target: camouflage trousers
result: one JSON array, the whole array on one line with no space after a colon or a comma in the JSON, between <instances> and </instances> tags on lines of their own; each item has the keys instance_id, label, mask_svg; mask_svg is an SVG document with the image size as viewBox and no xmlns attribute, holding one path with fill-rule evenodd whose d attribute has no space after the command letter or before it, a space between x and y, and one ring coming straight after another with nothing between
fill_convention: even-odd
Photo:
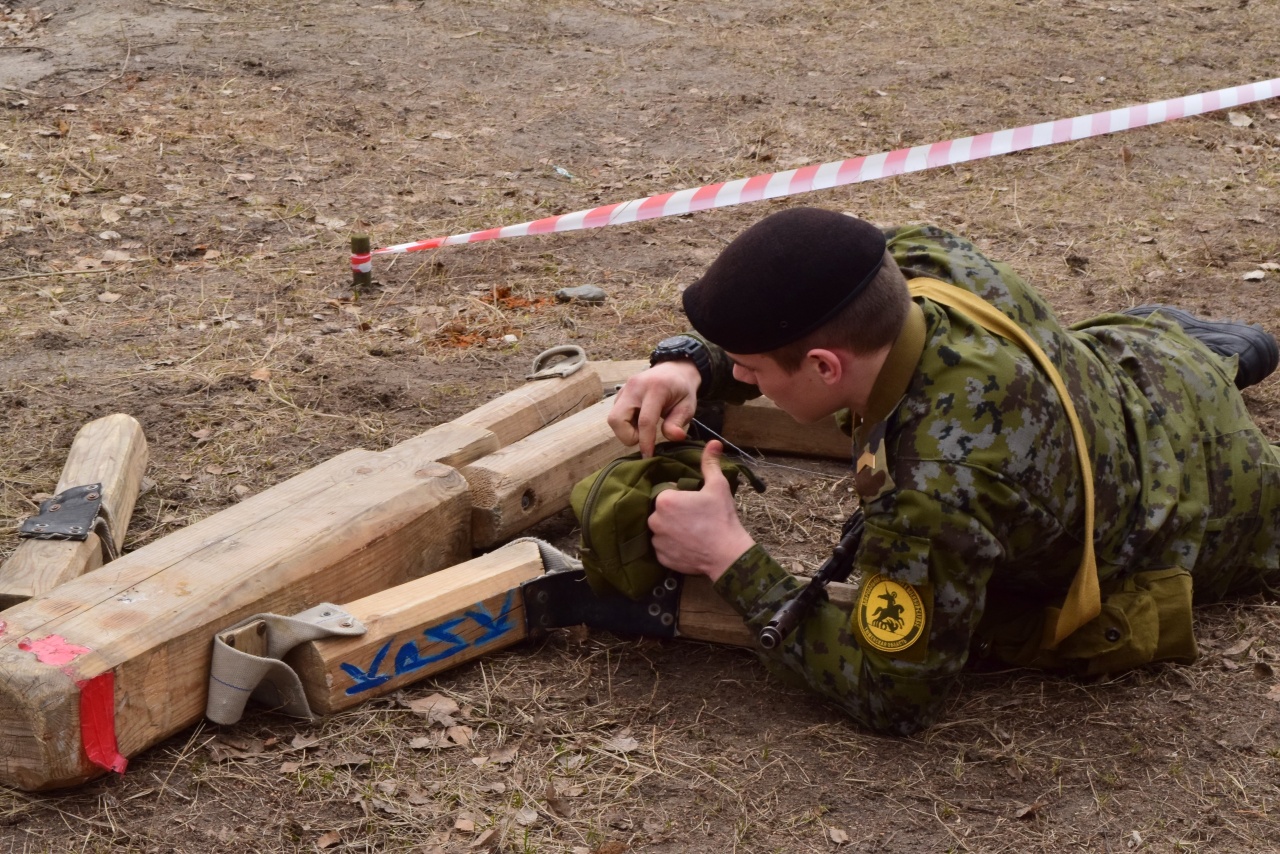
<instances>
[{"instance_id":1,"label":"camouflage trousers","mask_svg":"<svg viewBox=\"0 0 1280 854\"><path fill-rule=\"evenodd\" d=\"M1148 418L1157 418L1179 451L1178 458L1183 468L1178 486L1181 527L1170 539L1180 544L1193 578L1197 604L1249 593L1280 590L1280 451L1254 422L1239 391L1234 387L1235 359L1224 359L1185 334L1178 326L1157 316L1137 326L1132 318L1109 315L1076 325L1072 330L1084 334L1098 353L1107 355L1133 379L1149 401Z\"/></svg>"}]
</instances>

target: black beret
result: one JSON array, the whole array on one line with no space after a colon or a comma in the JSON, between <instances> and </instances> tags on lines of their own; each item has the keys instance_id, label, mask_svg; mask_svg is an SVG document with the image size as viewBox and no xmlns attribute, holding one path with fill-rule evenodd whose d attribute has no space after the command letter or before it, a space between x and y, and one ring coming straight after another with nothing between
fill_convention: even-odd
<instances>
[{"instance_id":1,"label":"black beret","mask_svg":"<svg viewBox=\"0 0 1280 854\"><path fill-rule=\"evenodd\" d=\"M683 307L694 328L705 338L732 353L755 354L771 351L801 338L827 322L867 286L882 265L887 241L879 228L860 219L822 208L798 207L772 214L741 233L683 294Z\"/></svg>"}]
</instances>

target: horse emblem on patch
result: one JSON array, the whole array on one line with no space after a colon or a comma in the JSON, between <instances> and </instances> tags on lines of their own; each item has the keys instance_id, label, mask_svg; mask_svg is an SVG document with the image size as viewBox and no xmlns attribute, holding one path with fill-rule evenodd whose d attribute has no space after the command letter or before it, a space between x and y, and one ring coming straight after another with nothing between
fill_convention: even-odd
<instances>
[{"instance_id":1,"label":"horse emblem on patch","mask_svg":"<svg viewBox=\"0 0 1280 854\"><path fill-rule=\"evenodd\" d=\"M865 579L853 618L859 633L870 647L882 652L892 654L904 652L916 644L925 633L926 609L919 593L913 586L900 583L877 573Z\"/></svg>"}]
</instances>

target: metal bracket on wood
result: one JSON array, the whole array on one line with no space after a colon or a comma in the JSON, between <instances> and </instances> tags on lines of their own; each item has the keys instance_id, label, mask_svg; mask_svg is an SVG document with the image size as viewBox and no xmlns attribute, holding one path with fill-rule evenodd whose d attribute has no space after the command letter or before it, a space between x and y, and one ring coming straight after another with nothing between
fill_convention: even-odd
<instances>
[{"instance_id":1,"label":"metal bracket on wood","mask_svg":"<svg viewBox=\"0 0 1280 854\"><path fill-rule=\"evenodd\" d=\"M527 627L530 635L545 634L549 629L580 625L607 630L620 634L632 634L653 637L674 637L678 634L676 626L682 578L674 574L669 576L641 601L634 601L623 595L599 594L591 589L583 570L548 573L522 584Z\"/></svg>"},{"instance_id":2,"label":"metal bracket on wood","mask_svg":"<svg viewBox=\"0 0 1280 854\"><path fill-rule=\"evenodd\" d=\"M114 560L118 555L118 550L112 536L103 501L101 482L66 489L41 504L39 513L23 521L19 528L19 538L30 539L84 541L91 532L97 533L101 541L105 561Z\"/></svg>"},{"instance_id":3,"label":"metal bracket on wood","mask_svg":"<svg viewBox=\"0 0 1280 854\"><path fill-rule=\"evenodd\" d=\"M526 379L533 380L570 376L585 366L587 362L586 352L578 345L560 345L544 351L537 356Z\"/></svg>"},{"instance_id":4,"label":"metal bracket on wood","mask_svg":"<svg viewBox=\"0 0 1280 854\"><path fill-rule=\"evenodd\" d=\"M325 637L363 635L366 630L364 624L336 605L324 603L291 617L269 614L254 615L215 635L205 715L215 723L230 724L239 721L250 698L269 708L294 717L313 718L300 677L282 658L298 644Z\"/></svg>"}]
</instances>

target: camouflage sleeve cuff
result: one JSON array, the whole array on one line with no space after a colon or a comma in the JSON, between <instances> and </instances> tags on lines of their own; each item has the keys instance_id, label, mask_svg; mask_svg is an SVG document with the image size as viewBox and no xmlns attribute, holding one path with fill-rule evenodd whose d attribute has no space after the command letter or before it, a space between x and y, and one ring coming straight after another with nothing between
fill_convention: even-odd
<instances>
[{"instance_id":1,"label":"camouflage sleeve cuff","mask_svg":"<svg viewBox=\"0 0 1280 854\"><path fill-rule=\"evenodd\" d=\"M701 342L705 347L710 358L712 381L710 389L699 389L699 399L738 404L759 397L761 393L757 387L734 379L732 374L733 364L721 347L710 342L695 332L684 333Z\"/></svg>"},{"instance_id":2,"label":"camouflage sleeve cuff","mask_svg":"<svg viewBox=\"0 0 1280 854\"><path fill-rule=\"evenodd\" d=\"M745 620L748 624L762 626L770 620L782 604L793 597L802 585L779 564L759 545L755 545L734 562L714 584L714 588Z\"/></svg>"}]
</instances>

